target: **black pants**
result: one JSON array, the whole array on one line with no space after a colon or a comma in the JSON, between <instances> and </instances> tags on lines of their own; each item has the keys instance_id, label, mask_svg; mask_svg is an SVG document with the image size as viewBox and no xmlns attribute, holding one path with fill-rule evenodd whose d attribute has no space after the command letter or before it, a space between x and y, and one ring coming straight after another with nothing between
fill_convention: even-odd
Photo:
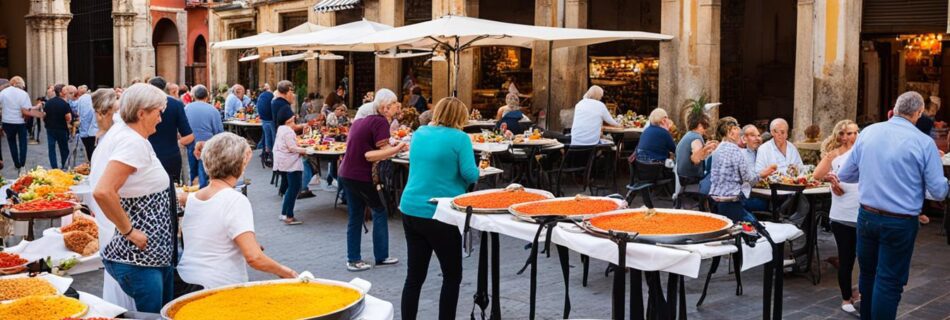
<instances>
[{"instance_id":1,"label":"black pants","mask_svg":"<svg viewBox=\"0 0 950 320\"><path fill-rule=\"evenodd\" d=\"M160 162L174 185L176 183L180 183L181 181L182 161L180 153L174 155L162 157L159 157Z\"/></svg>"},{"instance_id":2,"label":"black pants","mask_svg":"<svg viewBox=\"0 0 950 320\"><path fill-rule=\"evenodd\" d=\"M857 233L856 228L834 221L830 224L836 243L839 260L838 277L838 284L841 291L842 300L850 300L852 297L852 274L856 256L856 241Z\"/></svg>"},{"instance_id":3,"label":"black pants","mask_svg":"<svg viewBox=\"0 0 950 320\"><path fill-rule=\"evenodd\" d=\"M90 137L82 137L81 140L83 144L87 158L87 161L91 162L91 158L96 146L96 138L97 137L94 136Z\"/></svg>"},{"instance_id":4,"label":"black pants","mask_svg":"<svg viewBox=\"0 0 950 320\"><path fill-rule=\"evenodd\" d=\"M403 215L403 220L408 250L408 266L407 275L402 295L401 309L403 319L416 320L421 290L426 277L433 250L439 261L443 275L439 306L439 319L455 319L459 295L459 289L462 278L462 267L461 236L458 228L433 219L418 218L408 215Z\"/></svg>"}]
</instances>

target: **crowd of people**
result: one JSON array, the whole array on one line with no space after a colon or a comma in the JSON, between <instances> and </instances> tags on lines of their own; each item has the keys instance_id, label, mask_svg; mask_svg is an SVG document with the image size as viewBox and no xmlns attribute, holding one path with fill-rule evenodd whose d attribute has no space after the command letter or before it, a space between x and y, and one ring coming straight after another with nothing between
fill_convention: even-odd
<instances>
[{"instance_id":1,"label":"crowd of people","mask_svg":"<svg viewBox=\"0 0 950 320\"><path fill-rule=\"evenodd\" d=\"M141 311L157 312L172 298L188 292L248 281L246 266L284 278L296 277L298 273L263 254L255 234L252 206L245 195L235 190L254 155L245 138L225 132L222 121L253 110L261 120L260 160L281 177L278 192L282 197L278 216L287 226L303 223L294 215L296 200L315 196L309 187L316 173L324 171L305 160L306 148L298 144L297 136L326 127L347 127L346 152L339 161L330 161L326 175L317 177L325 191L340 190L347 206L346 269L355 272L400 263L389 251L388 214L377 189L376 164L408 150L411 165L399 208L407 244L407 275L402 295L402 318L416 319L421 290L433 252L439 261L443 275L438 318L454 319L462 276L461 238L457 228L433 219L436 208L428 199L461 195L480 178L469 136L462 131L469 119L469 107L456 98L443 98L432 106L417 87L411 87L405 110L397 94L387 88L367 93L353 116L344 101L345 92L331 92L321 101L312 93L298 106L294 83L284 80L272 87L265 83L254 99L241 84L230 87L220 104L205 85L179 86L157 77L123 88L90 90L60 83L49 87L47 96L32 102L21 77L0 80L3 129L18 173L26 166L27 140L35 126L45 126L50 168L67 168L69 160L83 155L71 154L70 141L82 146L91 165L89 180L94 190L90 207L103 231L99 234L105 268L104 299ZM828 182L831 190L830 226L838 249L838 277L843 311L892 319L907 279L924 197L940 201L949 193L935 142L918 128L927 125L923 97L911 91L898 97L892 119L861 130L854 121L841 120L821 145L821 160L814 169L813 178ZM713 120L699 108L689 113L683 136L674 138L673 122L664 108L653 109L630 160L638 168L657 168L636 173L642 177L676 179L682 191L703 193L712 204L712 212L762 227L754 213L768 210L767 200L750 195L752 186L774 174L793 174L806 168L796 146L789 141L789 123L781 118L770 121L766 142L755 125L742 126L731 116ZM620 126L601 101L604 89L593 85L569 113L569 148L601 145L604 126ZM495 115L496 128L508 135L522 133L530 120L522 111L519 96L513 91ZM372 221L373 262L366 262L360 252L364 212L369 210ZM391 138L391 134L405 125L415 130L412 145ZM199 191L185 195L175 191L176 183L200 185ZM859 290L854 290L850 279L856 261L859 269ZM189 167L183 178L182 149ZM178 206L185 211L179 227ZM177 243L179 229L185 245Z\"/></svg>"}]
</instances>

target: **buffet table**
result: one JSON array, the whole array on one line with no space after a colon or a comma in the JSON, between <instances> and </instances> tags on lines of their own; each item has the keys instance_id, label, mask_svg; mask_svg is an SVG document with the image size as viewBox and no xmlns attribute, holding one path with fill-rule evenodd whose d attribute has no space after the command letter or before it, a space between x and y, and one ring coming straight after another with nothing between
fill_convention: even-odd
<instances>
[{"instance_id":1,"label":"buffet table","mask_svg":"<svg viewBox=\"0 0 950 320\"><path fill-rule=\"evenodd\" d=\"M241 120L233 119L222 122L226 131L234 133L252 142L252 145L256 145L256 142L260 140L262 136L262 124L259 122L253 123Z\"/></svg>"},{"instance_id":2,"label":"buffet table","mask_svg":"<svg viewBox=\"0 0 950 320\"><path fill-rule=\"evenodd\" d=\"M469 216L452 208L450 199L438 199L438 205L433 218L442 222L457 226L464 235L470 228L482 231L483 235L480 256L482 260L487 259L488 235L491 239L492 297L500 297L498 285L498 268L500 261L498 254L498 235L502 234L530 242L538 235L541 241L549 240L560 247L568 248L578 253L614 264L622 263L618 254L616 243L609 239L592 235L569 223L559 223L548 231L549 238L540 232L539 225L518 220L507 214L473 214ZM737 253L740 249L732 241L720 243L685 245L653 245L634 242L627 244L625 258L628 267L640 271L655 272L667 272L672 275L687 276L693 278L698 278L702 260ZM781 250L785 241L803 236L803 232L792 225L764 222L776 246L772 246L764 239L760 239L755 248L741 244L742 271L768 263L771 272L766 272L766 284L775 283L775 300L768 298L764 300L763 313L769 313L770 305L775 305L777 314L781 315L781 273L782 259ZM500 305L498 299L492 299L491 319L500 319ZM565 274L565 286L567 286L566 254L565 250L558 248L562 261L562 270ZM484 270L479 270L479 282L483 281L487 274ZM569 298L565 298L565 313L569 313ZM680 300L681 308L685 308L685 301ZM773 288L767 285L765 290L771 292ZM638 312L642 314L642 310L632 309L632 312ZM778 278L773 276L777 270ZM634 290L634 295L640 291Z\"/></svg>"}]
</instances>

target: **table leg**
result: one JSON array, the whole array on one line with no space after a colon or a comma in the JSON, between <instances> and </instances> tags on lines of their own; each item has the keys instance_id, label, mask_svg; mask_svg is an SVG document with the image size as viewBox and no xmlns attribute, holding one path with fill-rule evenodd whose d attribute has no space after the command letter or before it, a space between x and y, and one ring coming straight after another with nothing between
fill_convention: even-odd
<instances>
[{"instance_id":1,"label":"table leg","mask_svg":"<svg viewBox=\"0 0 950 320\"><path fill-rule=\"evenodd\" d=\"M564 302L564 313L563 318L568 319L570 314L571 308L571 304L569 290L570 285L569 282L569 252L567 248L561 245L557 245L557 249L560 262L561 266L562 275L564 280L565 289Z\"/></svg>"},{"instance_id":2,"label":"table leg","mask_svg":"<svg viewBox=\"0 0 950 320\"><path fill-rule=\"evenodd\" d=\"M35 239L34 234L34 219L29 219L28 222L28 229L26 241L32 241Z\"/></svg>"},{"instance_id":3,"label":"table leg","mask_svg":"<svg viewBox=\"0 0 950 320\"><path fill-rule=\"evenodd\" d=\"M777 320L782 319L784 274L783 272L784 266L783 260L784 254L784 246L781 244L777 244L773 249L773 263L775 267L774 280L775 283L773 296L774 306L772 319Z\"/></svg>"},{"instance_id":4,"label":"table leg","mask_svg":"<svg viewBox=\"0 0 950 320\"><path fill-rule=\"evenodd\" d=\"M763 292L762 311L763 319L767 320L771 319L772 295L773 288L772 287L774 278L773 275L775 268L774 264L776 263L774 256L774 251L778 250L774 244L772 248L773 252L773 259L765 265L763 281Z\"/></svg>"},{"instance_id":5,"label":"table leg","mask_svg":"<svg viewBox=\"0 0 950 320\"><path fill-rule=\"evenodd\" d=\"M488 274L488 239L487 232L483 231L480 244L479 255L479 259L477 269L477 286L474 298L474 305L481 309L482 318L484 318L485 311L489 303L489 297L487 292ZM471 315L474 320L475 312L474 306Z\"/></svg>"},{"instance_id":6,"label":"table leg","mask_svg":"<svg viewBox=\"0 0 950 320\"><path fill-rule=\"evenodd\" d=\"M501 320L500 293L500 259L499 248L500 246L498 233L490 233L491 241L491 262L492 266L491 273L492 278L491 309L492 309L490 317L491 320Z\"/></svg>"},{"instance_id":7,"label":"table leg","mask_svg":"<svg viewBox=\"0 0 950 320\"><path fill-rule=\"evenodd\" d=\"M639 270L630 268L631 277L630 278L631 289L630 306L630 315L629 319L634 320L644 320L644 310L642 290L643 276L643 272Z\"/></svg>"}]
</instances>

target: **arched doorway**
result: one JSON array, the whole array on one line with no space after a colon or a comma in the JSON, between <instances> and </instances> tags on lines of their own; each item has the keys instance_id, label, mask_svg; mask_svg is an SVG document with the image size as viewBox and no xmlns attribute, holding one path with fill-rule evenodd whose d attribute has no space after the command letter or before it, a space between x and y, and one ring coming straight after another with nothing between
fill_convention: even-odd
<instances>
[{"instance_id":1,"label":"arched doorway","mask_svg":"<svg viewBox=\"0 0 950 320\"><path fill-rule=\"evenodd\" d=\"M178 76L179 64L179 45L180 47L178 28L171 20L163 18L157 22L153 30L153 46L155 50L155 58L156 74L163 77L170 83L175 83L179 82Z\"/></svg>"},{"instance_id":2,"label":"arched doorway","mask_svg":"<svg viewBox=\"0 0 950 320\"><path fill-rule=\"evenodd\" d=\"M100 87L112 87L114 80L114 49L112 16L112 5L109 1L87 0L73 0L71 7L73 16L67 29L69 64L69 82L78 85L84 84L93 89Z\"/></svg>"},{"instance_id":3,"label":"arched doorway","mask_svg":"<svg viewBox=\"0 0 950 320\"><path fill-rule=\"evenodd\" d=\"M189 69L186 73L187 78L186 83L190 85L201 84L208 85L207 80L207 43L205 37L202 35L198 35L193 43L191 53L192 51L192 65L187 69Z\"/></svg>"}]
</instances>

